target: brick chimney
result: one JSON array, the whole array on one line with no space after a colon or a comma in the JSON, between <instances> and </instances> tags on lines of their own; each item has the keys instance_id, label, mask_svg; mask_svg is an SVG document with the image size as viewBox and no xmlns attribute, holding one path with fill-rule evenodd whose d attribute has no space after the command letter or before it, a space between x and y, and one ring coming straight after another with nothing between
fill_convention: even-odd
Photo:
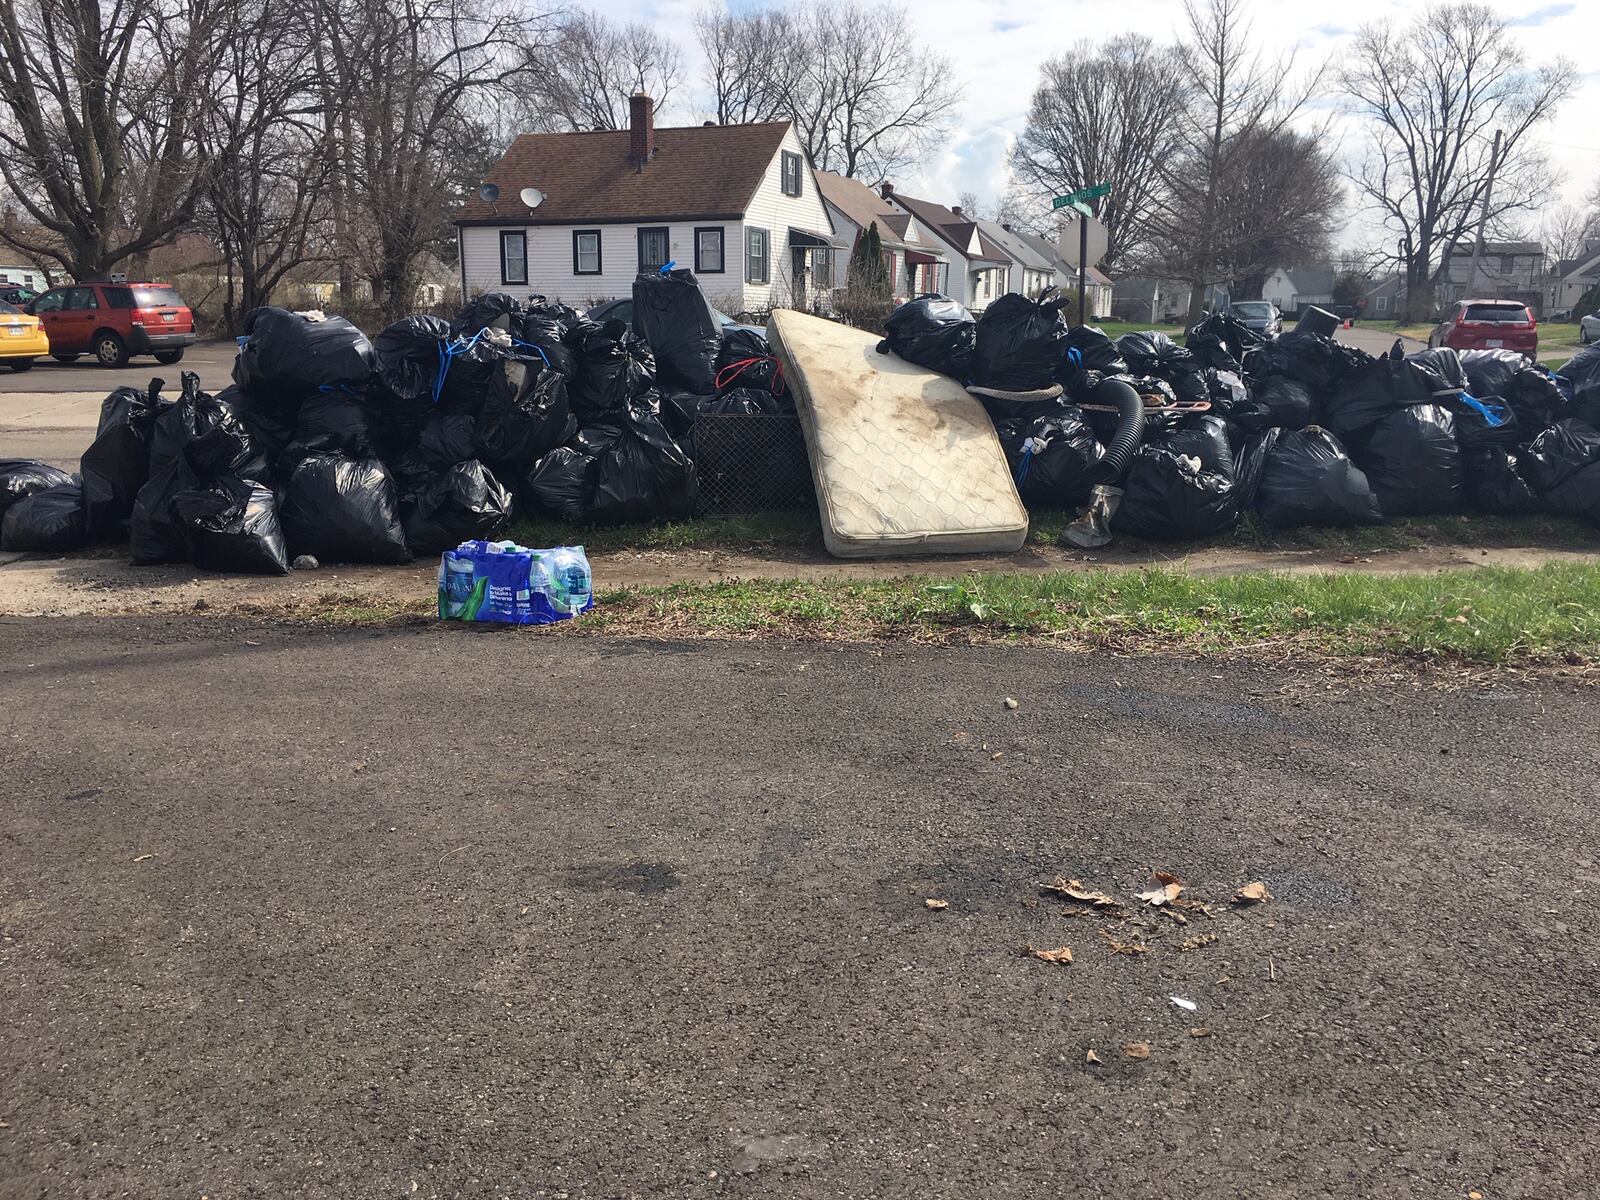
<instances>
[{"instance_id":1,"label":"brick chimney","mask_svg":"<svg viewBox=\"0 0 1600 1200\"><path fill-rule=\"evenodd\" d=\"M881 184L880 195L885 201L892 200L895 191L893 183L885 181Z\"/></svg>"},{"instance_id":2,"label":"brick chimney","mask_svg":"<svg viewBox=\"0 0 1600 1200\"><path fill-rule=\"evenodd\" d=\"M963 211L961 206L957 205L952 207L951 212L958 218L963 218L964 216Z\"/></svg>"},{"instance_id":3,"label":"brick chimney","mask_svg":"<svg viewBox=\"0 0 1600 1200\"><path fill-rule=\"evenodd\" d=\"M630 122L629 162L640 170L653 157L655 149L653 118L653 100L640 91L632 95L629 102Z\"/></svg>"}]
</instances>

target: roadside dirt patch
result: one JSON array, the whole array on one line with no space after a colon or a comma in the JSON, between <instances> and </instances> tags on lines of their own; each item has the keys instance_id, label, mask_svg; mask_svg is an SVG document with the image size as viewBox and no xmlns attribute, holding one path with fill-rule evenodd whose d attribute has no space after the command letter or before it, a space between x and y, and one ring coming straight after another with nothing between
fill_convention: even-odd
<instances>
[{"instance_id":1,"label":"roadside dirt patch","mask_svg":"<svg viewBox=\"0 0 1600 1200\"><path fill-rule=\"evenodd\" d=\"M1600 552L1524 547L1483 548L1463 545L1371 552L1358 556L1327 550L1257 552L1232 548L1206 549L1189 554L1109 549L1091 554L1071 553L1052 547L1027 547L1013 555L848 561L803 552L700 550L626 550L591 554L596 590L764 579L867 580L918 576L949 577L974 572L1030 573L1156 567L1213 576L1253 571L1411 573L1486 566L1535 567L1549 563L1600 562ZM218 615L246 614L264 608L279 613L314 612L334 595L343 602L393 606L428 605L435 595L436 562L429 560L406 566L332 566L282 577L209 575L186 565L130 567L120 547L65 557L0 555L0 616L79 616L199 612Z\"/></svg>"}]
</instances>

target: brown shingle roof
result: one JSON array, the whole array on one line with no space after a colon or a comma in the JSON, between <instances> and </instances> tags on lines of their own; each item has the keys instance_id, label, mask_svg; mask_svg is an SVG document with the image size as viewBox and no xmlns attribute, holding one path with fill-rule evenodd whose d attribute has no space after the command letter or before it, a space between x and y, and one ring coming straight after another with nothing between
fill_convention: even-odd
<instances>
[{"instance_id":1,"label":"brown shingle roof","mask_svg":"<svg viewBox=\"0 0 1600 1200\"><path fill-rule=\"evenodd\" d=\"M641 171L628 162L629 131L520 135L484 179L500 187L500 199L492 206L475 195L457 213L457 223L527 225L741 218L789 129L788 121L761 124L659 128L655 132L656 155ZM521 189L532 186L544 192L547 199L530 215L518 197Z\"/></svg>"},{"instance_id":2,"label":"brown shingle roof","mask_svg":"<svg viewBox=\"0 0 1600 1200\"><path fill-rule=\"evenodd\" d=\"M944 240L961 253L975 261L986 260L1001 266L1010 263L1011 257L982 233L974 222L941 205L910 197L895 191L894 200L901 204L923 224L934 228ZM973 233L977 231L980 250L976 257L969 249Z\"/></svg>"}]
</instances>

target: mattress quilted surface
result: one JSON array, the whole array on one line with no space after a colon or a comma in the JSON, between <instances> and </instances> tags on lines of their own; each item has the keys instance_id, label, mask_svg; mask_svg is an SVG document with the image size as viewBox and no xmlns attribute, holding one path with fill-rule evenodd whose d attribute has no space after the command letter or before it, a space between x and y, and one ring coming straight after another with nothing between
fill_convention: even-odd
<instances>
[{"instance_id":1,"label":"mattress quilted surface","mask_svg":"<svg viewBox=\"0 0 1600 1200\"><path fill-rule=\"evenodd\" d=\"M804 431L828 551L841 558L921 554L1015 552L1026 540L1029 519L1014 486L999 440L983 407L957 381L876 351L876 336L793 310L774 310L767 331L794 395Z\"/></svg>"}]
</instances>

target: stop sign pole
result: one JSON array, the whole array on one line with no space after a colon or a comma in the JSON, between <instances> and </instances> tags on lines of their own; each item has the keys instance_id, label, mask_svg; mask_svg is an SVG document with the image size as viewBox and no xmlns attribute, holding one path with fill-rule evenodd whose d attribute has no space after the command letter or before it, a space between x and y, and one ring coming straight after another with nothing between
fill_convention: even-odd
<instances>
[{"instance_id":1,"label":"stop sign pole","mask_svg":"<svg viewBox=\"0 0 1600 1200\"><path fill-rule=\"evenodd\" d=\"M1086 324L1086 279L1088 244L1088 219L1093 217L1093 212L1086 202L1108 195L1111 189L1109 184L1100 184L1052 199L1052 212L1071 206L1079 215L1079 255L1078 270L1079 304L1078 325Z\"/></svg>"}]
</instances>

